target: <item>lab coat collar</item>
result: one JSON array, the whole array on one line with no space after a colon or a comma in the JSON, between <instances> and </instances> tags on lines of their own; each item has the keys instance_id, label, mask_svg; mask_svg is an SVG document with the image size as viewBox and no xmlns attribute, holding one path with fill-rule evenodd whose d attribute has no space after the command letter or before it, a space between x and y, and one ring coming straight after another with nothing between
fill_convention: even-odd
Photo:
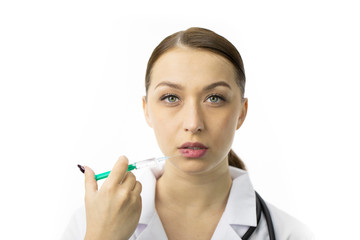
<instances>
[{"instance_id":1,"label":"lab coat collar","mask_svg":"<svg viewBox=\"0 0 360 240\"><path fill-rule=\"evenodd\" d=\"M142 199L142 211L139 222L141 224L149 224L150 222L153 218L156 213L155 204L155 196L156 182L158 178L162 175L164 169L163 166L161 166L157 168L153 168L149 170L146 169L138 171L139 176L137 176L138 180L141 182L142 186L142 191L141 195Z\"/></svg>"},{"instance_id":2,"label":"lab coat collar","mask_svg":"<svg viewBox=\"0 0 360 240\"><path fill-rule=\"evenodd\" d=\"M247 172L243 170L230 166L230 174L233 180L228 200L223 216L227 220L230 225L236 225L257 226L256 205L256 199L255 192Z\"/></svg>"},{"instance_id":3,"label":"lab coat collar","mask_svg":"<svg viewBox=\"0 0 360 240\"><path fill-rule=\"evenodd\" d=\"M232 234L238 236L231 227L235 225L248 226L257 226L256 213L256 203L255 192L247 172L243 170L230 166L229 168L231 176L233 180L227 204L224 212L214 233L214 237L219 234L224 233L224 228L231 228L231 231L225 231L228 234ZM150 170L139 170L137 174L136 173L138 179L142 185L142 211L139 223L143 230L143 233L149 236L153 231L156 236L162 235L166 236L159 217L155 208L155 195L156 181L162 174L164 170L163 165L158 168L153 168ZM228 239L234 239L233 237Z\"/></svg>"}]
</instances>

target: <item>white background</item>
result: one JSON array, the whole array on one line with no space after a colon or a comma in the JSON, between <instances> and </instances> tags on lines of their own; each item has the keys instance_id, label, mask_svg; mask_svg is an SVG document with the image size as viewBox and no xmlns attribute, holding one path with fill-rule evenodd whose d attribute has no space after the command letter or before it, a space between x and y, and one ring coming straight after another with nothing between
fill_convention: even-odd
<instances>
[{"instance_id":1,"label":"white background","mask_svg":"<svg viewBox=\"0 0 360 240\"><path fill-rule=\"evenodd\" d=\"M353 239L358 236L359 192L360 99L358 93L360 89L359 58L360 54L359 9L355 1L279 1L112 1L0 1L0 165L2 182L0 212L1 226L0 239L57 239L63 231L73 211L83 204L83 176L76 167L77 163L89 165L97 172L110 170L119 155L126 155L132 161L161 155L152 132L144 120L141 99L145 92L144 78L147 61L154 47L165 37L177 31L193 26L209 28L230 40L242 54L247 75L246 96L249 100L249 109L246 121L235 137L233 148L247 164L254 186L263 198L304 222L311 228L317 239Z\"/></svg>"}]
</instances>

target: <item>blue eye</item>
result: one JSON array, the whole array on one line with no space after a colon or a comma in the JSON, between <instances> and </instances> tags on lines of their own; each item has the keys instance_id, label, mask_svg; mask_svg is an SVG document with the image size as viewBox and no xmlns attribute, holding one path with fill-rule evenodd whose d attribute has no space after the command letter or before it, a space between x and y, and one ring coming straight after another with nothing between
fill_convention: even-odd
<instances>
[{"instance_id":1,"label":"blue eye","mask_svg":"<svg viewBox=\"0 0 360 240\"><path fill-rule=\"evenodd\" d=\"M162 99L159 100L164 101L164 100L169 103L174 103L178 101L179 100L178 97L172 94L168 94L166 95L160 98Z\"/></svg>"},{"instance_id":2,"label":"blue eye","mask_svg":"<svg viewBox=\"0 0 360 240\"><path fill-rule=\"evenodd\" d=\"M226 100L222 97L218 95L213 95L215 94L211 95L206 99L210 102L213 103L218 103L222 101L224 101Z\"/></svg>"},{"instance_id":3,"label":"blue eye","mask_svg":"<svg viewBox=\"0 0 360 240\"><path fill-rule=\"evenodd\" d=\"M209 99L209 101L215 103L219 101L221 99L217 96L211 96L207 99Z\"/></svg>"},{"instance_id":4,"label":"blue eye","mask_svg":"<svg viewBox=\"0 0 360 240\"><path fill-rule=\"evenodd\" d=\"M209 95L206 99L206 101L211 103L212 104L221 104L221 103L226 101L225 98L217 94L211 94L213 95ZM160 101L165 101L167 103L178 103L176 102L180 101L179 97L173 94L164 94L160 99Z\"/></svg>"}]
</instances>

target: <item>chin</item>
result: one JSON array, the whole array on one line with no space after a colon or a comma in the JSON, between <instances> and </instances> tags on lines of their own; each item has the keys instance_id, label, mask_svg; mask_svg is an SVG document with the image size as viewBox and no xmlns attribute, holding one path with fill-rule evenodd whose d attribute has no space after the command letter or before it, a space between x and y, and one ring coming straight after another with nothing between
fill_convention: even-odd
<instances>
[{"instance_id":1,"label":"chin","mask_svg":"<svg viewBox=\"0 0 360 240\"><path fill-rule=\"evenodd\" d=\"M194 174L194 175L208 172L212 170L217 166L218 166L220 162L218 163L211 163L211 164L203 159L197 159L193 158L195 159L189 159L173 162L174 161L170 161L172 166L173 166L182 172L189 174Z\"/></svg>"}]
</instances>

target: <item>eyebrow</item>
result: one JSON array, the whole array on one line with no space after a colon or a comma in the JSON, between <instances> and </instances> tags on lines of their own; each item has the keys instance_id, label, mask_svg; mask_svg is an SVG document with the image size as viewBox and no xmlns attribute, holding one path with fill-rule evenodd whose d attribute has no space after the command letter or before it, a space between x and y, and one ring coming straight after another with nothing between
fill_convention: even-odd
<instances>
[{"instance_id":1,"label":"eyebrow","mask_svg":"<svg viewBox=\"0 0 360 240\"><path fill-rule=\"evenodd\" d=\"M203 91L208 91L217 87L218 86L223 86L228 88L231 89L230 85L227 83L223 81L219 81L211 84L203 88ZM167 81L166 81L159 83L155 88L155 89L160 86L167 86L176 89L181 90L184 88L181 85Z\"/></svg>"}]
</instances>

